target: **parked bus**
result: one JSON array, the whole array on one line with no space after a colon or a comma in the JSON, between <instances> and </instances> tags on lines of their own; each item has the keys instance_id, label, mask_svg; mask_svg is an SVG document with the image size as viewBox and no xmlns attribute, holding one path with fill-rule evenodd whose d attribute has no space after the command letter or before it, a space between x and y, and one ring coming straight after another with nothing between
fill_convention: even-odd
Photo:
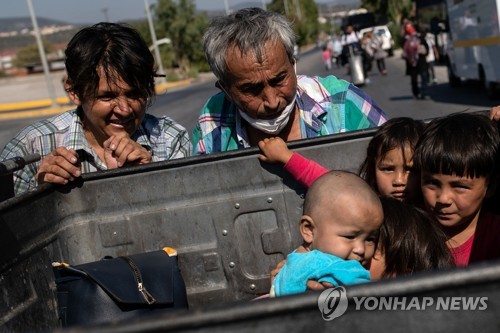
<instances>
[{"instance_id":1,"label":"parked bus","mask_svg":"<svg viewBox=\"0 0 500 333\"><path fill-rule=\"evenodd\" d=\"M477 80L481 82L490 98L498 96L497 87L500 82L500 64L497 60L500 56L500 33L499 20L500 0L417 0L416 4L419 23L431 29L445 40L441 43L444 48L445 59L448 69L449 84L453 87L459 86L463 80Z\"/></svg>"}]
</instances>

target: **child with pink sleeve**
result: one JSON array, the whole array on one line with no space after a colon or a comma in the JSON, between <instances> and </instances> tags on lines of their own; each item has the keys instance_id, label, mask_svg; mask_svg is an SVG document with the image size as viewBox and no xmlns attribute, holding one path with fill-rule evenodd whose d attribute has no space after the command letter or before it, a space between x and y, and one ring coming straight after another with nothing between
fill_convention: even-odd
<instances>
[{"instance_id":1,"label":"child with pink sleeve","mask_svg":"<svg viewBox=\"0 0 500 333\"><path fill-rule=\"evenodd\" d=\"M416 201L419 194L418 179L409 175L413 165L413 153L424 127L423 122L406 117L392 118L380 126L368 145L366 157L360 168L360 175L379 195L387 195L402 200ZM304 186L309 187L315 179L326 173L327 169L317 163L289 150L285 142L278 137L261 140L258 145L262 152L259 158L262 162L275 163L280 162L284 164L284 168L298 181Z\"/></svg>"},{"instance_id":2,"label":"child with pink sleeve","mask_svg":"<svg viewBox=\"0 0 500 333\"><path fill-rule=\"evenodd\" d=\"M298 181L307 188L318 178L329 171L329 170L315 162L306 158L299 154L288 149L287 145L280 137L275 137L271 138L267 138L259 142L258 145L263 153L258 157L262 162L275 163L280 162L284 164L284 168Z\"/></svg>"}]
</instances>

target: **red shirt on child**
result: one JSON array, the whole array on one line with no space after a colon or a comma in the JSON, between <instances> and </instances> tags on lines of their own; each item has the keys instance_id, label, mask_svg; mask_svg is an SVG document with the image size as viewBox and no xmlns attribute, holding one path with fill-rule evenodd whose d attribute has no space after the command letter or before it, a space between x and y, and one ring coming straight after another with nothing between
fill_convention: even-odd
<instances>
[{"instance_id":1,"label":"red shirt on child","mask_svg":"<svg viewBox=\"0 0 500 333\"><path fill-rule=\"evenodd\" d=\"M464 243L456 247L452 248L450 248L450 250L453 256L455 263L456 267L466 267L468 264L471 252L475 234L471 234L473 235Z\"/></svg>"},{"instance_id":2,"label":"red shirt on child","mask_svg":"<svg viewBox=\"0 0 500 333\"><path fill-rule=\"evenodd\" d=\"M468 240L459 246L450 249L454 258L457 267L464 267L472 263L488 260L496 259L500 259L500 231L500 216L487 211L482 211L480 214L475 232Z\"/></svg>"},{"instance_id":3,"label":"red shirt on child","mask_svg":"<svg viewBox=\"0 0 500 333\"><path fill-rule=\"evenodd\" d=\"M473 241L468 264L487 260L500 259L500 215L497 215L489 211L481 210L480 214L475 232L473 236Z\"/></svg>"}]
</instances>

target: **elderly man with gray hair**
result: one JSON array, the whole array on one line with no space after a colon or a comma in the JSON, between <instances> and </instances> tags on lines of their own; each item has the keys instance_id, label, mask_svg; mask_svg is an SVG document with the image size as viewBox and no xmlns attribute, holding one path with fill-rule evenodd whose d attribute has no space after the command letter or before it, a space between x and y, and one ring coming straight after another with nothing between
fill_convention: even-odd
<instances>
[{"instance_id":1,"label":"elderly man with gray hair","mask_svg":"<svg viewBox=\"0 0 500 333\"><path fill-rule=\"evenodd\" d=\"M256 145L261 140L268 137L280 136L286 142L296 140L379 126L388 119L374 101L361 90L348 82L332 76L324 77L310 77L296 74L296 60L293 56L294 52L295 36L290 22L280 14L258 8L247 8L238 11L234 14L214 19L204 35L204 51L209 64L218 80L216 85L222 91L211 97L203 107L193 134L194 154L203 154L240 149Z\"/></svg>"}]
</instances>

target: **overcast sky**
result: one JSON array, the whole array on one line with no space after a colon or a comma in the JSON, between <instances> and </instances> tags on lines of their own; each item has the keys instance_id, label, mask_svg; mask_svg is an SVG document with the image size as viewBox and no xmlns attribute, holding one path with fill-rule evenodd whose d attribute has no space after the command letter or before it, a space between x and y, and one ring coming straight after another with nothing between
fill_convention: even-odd
<instances>
[{"instance_id":1,"label":"overcast sky","mask_svg":"<svg viewBox=\"0 0 500 333\"><path fill-rule=\"evenodd\" d=\"M71 23L92 23L103 21L107 13L107 18L111 21L115 21L145 17L145 7L144 0L31 0L37 17L42 17L54 19L59 19ZM0 0L1 4L0 17L18 17L29 16L28 0ZM225 10L225 0L196 0L197 9L216 9ZM229 7L244 3L254 2L255 6L262 6L262 0L226 0ZM316 0L317 3L332 3L336 0ZM156 3L156 0L147 0L151 4ZM264 0L267 4L272 0Z\"/></svg>"}]
</instances>

